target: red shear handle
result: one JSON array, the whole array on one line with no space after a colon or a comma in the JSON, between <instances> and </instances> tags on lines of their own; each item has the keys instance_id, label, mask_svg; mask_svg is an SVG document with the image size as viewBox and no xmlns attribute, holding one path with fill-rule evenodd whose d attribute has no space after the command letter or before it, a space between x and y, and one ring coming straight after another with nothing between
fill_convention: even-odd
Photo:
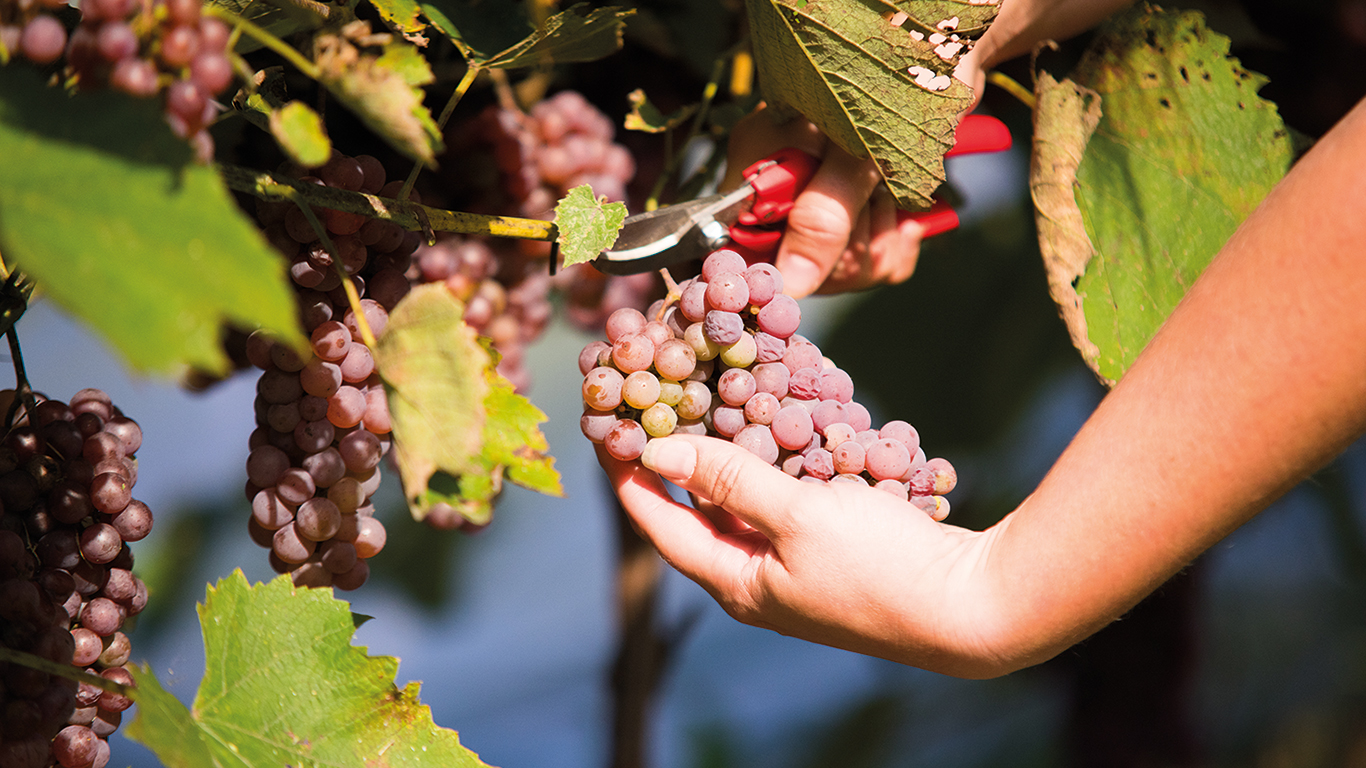
<instances>
[{"instance_id":1,"label":"red shear handle","mask_svg":"<svg viewBox=\"0 0 1366 768\"><path fill-rule=\"evenodd\" d=\"M772 226L785 220L797 196L815 174L820 162L817 158L794 148L785 148L751 165L743 174L755 191L755 200L749 212L741 214L736 225L730 228L731 245L749 260L771 260L783 235L783 228ZM1004 151L1013 145L1009 130L1000 120L986 115L970 114L961 120L955 132L955 144L944 157L986 152ZM898 210L897 224L912 219L922 225L922 238L953 230L959 225L959 216L947 203L937 199L929 211L915 213Z\"/></svg>"}]
</instances>

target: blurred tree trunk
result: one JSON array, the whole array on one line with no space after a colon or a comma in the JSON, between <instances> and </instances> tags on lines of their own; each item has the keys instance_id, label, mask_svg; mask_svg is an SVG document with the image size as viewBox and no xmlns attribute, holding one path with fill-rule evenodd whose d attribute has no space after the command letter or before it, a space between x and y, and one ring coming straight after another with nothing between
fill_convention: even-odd
<instances>
[{"instance_id":1,"label":"blurred tree trunk","mask_svg":"<svg viewBox=\"0 0 1366 768\"><path fill-rule=\"evenodd\" d=\"M1072 768L1191 768L1202 764L1202 754L1191 714L1191 697L1196 679L1198 602L1201 567L1200 560L1173 578L1123 617L1053 662L1067 677L1072 696L1065 737L1066 764Z\"/></svg>"},{"instance_id":2,"label":"blurred tree trunk","mask_svg":"<svg viewBox=\"0 0 1366 768\"><path fill-rule=\"evenodd\" d=\"M613 717L610 768L645 768L648 764L648 727L659 682L667 660L670 644L656 629L656 617L662 562L652 547L637 535L624 511L611 494L618 534L617 600L618 610L619 644L611 675Z\"/></svg>"}]
</instances>

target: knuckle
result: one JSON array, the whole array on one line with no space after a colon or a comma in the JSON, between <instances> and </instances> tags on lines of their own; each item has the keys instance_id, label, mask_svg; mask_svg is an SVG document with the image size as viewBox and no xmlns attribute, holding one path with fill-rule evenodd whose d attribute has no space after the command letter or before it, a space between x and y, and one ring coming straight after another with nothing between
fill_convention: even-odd
<instances>
[{"instance_id":1,"label":"knuckle","mask_svg":"<svg viewBox=\"0 0 1366 768\"><path fill-rule=\"evenodd\" d=\"M707 494L711 502L724 508L737 501L742 491L743 485L746 481L746 457L735 452L728 451L723 455L716 458L710 469L709 475L711 480Z\"/></svg>"}]
</instances>

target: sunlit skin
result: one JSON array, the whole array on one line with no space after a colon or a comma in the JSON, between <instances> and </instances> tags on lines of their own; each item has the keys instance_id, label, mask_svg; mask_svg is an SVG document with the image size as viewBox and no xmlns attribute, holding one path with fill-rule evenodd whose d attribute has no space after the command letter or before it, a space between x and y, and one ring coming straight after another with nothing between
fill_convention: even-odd
<instances>
[{"instance_id":1,"label":"sunlit skin","mask_svg":"<svg viewBox=\"0 0 1366 768\"><path fill-rule=\"evenodd\" d=\"M813 641L967 678L996 676L1044 661L1111 622L1187 563L1366 433L1366 173L1366 106L1363 101L1315 145L1228 242L1116 388L1106 397L1032 495L994 527L980 533L937 522L885 493L849 485L816 486L799 482L725 440L680 435L651 442L639 464L600 458L633 522L669 563L704 587L738 620ZM862 212L854 197L827 207L829 251L809 252L802 267L780 261L779 268L810 276L810 265L840 262ZM1049 9L1071 9L1069 0L1051 6L1009 0L998 24L1019 34L1050 34L1048 19ZM863 269L871 283L895 279L914 258L901 244L887 252L900 266ZM985 64L1019 52L1017 42L985 39L979 51ZM675 502L666 493L661 475L695 495L698 510ZM1076 4L1091 24L1112 7Z\"/></svg>"}]
</instances>

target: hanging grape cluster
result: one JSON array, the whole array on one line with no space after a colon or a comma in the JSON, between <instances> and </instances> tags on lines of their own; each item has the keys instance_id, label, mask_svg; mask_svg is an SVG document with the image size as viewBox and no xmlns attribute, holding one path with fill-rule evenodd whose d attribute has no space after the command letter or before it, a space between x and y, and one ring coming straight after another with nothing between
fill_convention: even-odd
<instances>
[{"instance_id":1,"label":"hanging grape cluster","mask_svg":"<svg viewBox=\"0 0 1366 768\"><path fill-rule=\"evenodd\" d=\"M321 208L314 213L329 235L335 251L326 249L304 212L293 204L260 201L256 213L268 239L289 262L303 328L310 334L310 347L304 356L258 332L248 337L246 355L263 372L257 384L256 428L249 441L247 496L253 506L248 529L253 540L270 551L270 563L278 573L290 573L296 585L357 589L369 576L368 562L384 545L387 535L370 502L382 478L381 460L390 448L390 421L386 395L361 327L362 318L374 336L383 332L390 311L411 288L407 274L420 237L383 220ZM288 166L281 171L309 182L394 198L400 193L401 181L387 182L384 166L373 157L335 154L313 177ZM362 317L358 318L347 297L341 273L357 288Z\"/></svg>"},{"instance_id":2,"label":"hanging grape cluster","mask_svg":"<svg viewBox=\"0 0 1366 768\"><path fill-rule=\"evenodd\" d=\"M735 251L719 250L706 257L699 277L682 282L676 305L657 301L646 314L630 308L615 311L606 322L607 341L590 342L579 354L584 409L580 424L583 434L620 461L639 458L649 438L679 433L725 437L793 476L809 482L847 482L869 485L910 501L939 521L949 513L949 503L942 497L956 485L956 473L947 459L926 457L914 427L903 421L892 421L875 431L868 410L853 400L853 379L823 355L817 346L796 333L800 323L800 305L782 292L782 275L769 263L748 264Z\"/></svg>"},{"instance_id":3,"label":"hanging grape cluster","mask_svg":"<svg viewBox=\"0 0 1366 768\"><path fill-rule=\"evenodd\" d=\"M230 31L224 23L201 15L202 0L158 0L151 4L136 0L80 0L80 22L70 33L54 13L67 5L65 0L0 0L0 43L9 53L17 52L36 64L49 65L63 58L78 87L88 90L107 86L139 98L162 97L167 120L177 135L189 141L202 161L207 162L213 156L213 142L206 129L218 114L212 99L230 85L234 73L226 49Z\"/></svg>"},{"instance_id":4,"label":"hanging grape cluster","mask_svg":"<svg viewBox=\"0 0 1366 768\"><path fill-rule=\"evenodd\" d=\"M613 201L626 201L626 188L637 170L628 148L614 142L614 127L610 119L576 91L565 90L539 102L527 113L492 105L450 139L451 146L465 148L467 156L479 146L495 161L500 194L484 195L485 199L502 200L493 212L550 220L557 202L573 187L589 183L597 196ZM607 276L587 265L575 265L557 273L553 285L565 298L566 318L584 330L598 333L610 312L623 307L645 305L660 286L656 275ZM519 246L528 255L542 261L549 255L549 244L524 240Z\"/></svg>"},{"instance_id":5,"label":"hanging grape cluster","mask_svg":"<svg viewBox=\"0 0 1366 768\"><path fill-rule=\"evenodd\" d=\"M132 573L133 557L128 544L148 536L154 520L147 506L131 496L138 474L137 452L143 439L140 427L122 414L101 390L84 389L66 402L39 398L31 413L19 406L0 447L0 645L75 667L128 686L134 682L126 667L132 646L121 630L125 621L143 610L149 598L145 584ZM109 760L108 737L119 727L123 711L131 705L129 697L15 663L0 664L0 766L24 768L104 766ZM16 393L0 392L0 414L9 409Z\"/></svg>"}]
</instances>

